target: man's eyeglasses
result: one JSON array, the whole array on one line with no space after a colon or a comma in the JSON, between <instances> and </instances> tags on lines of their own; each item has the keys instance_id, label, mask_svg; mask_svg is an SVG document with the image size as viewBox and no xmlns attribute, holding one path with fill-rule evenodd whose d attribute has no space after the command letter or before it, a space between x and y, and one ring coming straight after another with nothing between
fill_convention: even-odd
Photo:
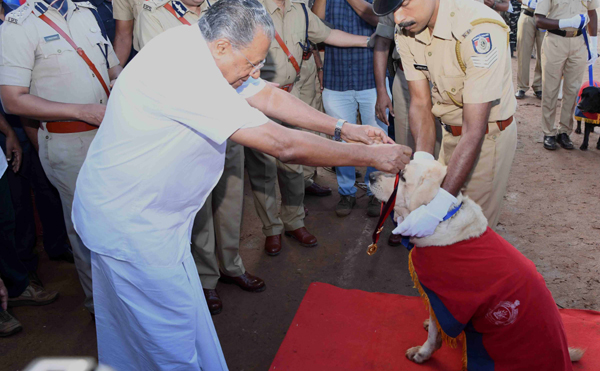
<instances>
[{"instance_id":1,"label":"man's eyeglasses","mask_svg":"<svg viewBox=\"0 0 600 371\"><path fill-rule=\"evenodd\" d=\"M253 68L251 72L250 71L250 75L254 74L260 70L265 65L266 59L264 59L257 65L253 64L242 52L235 48L234 47L234 51L235 51L242 55Z\"/></svg>"}]
</instances>

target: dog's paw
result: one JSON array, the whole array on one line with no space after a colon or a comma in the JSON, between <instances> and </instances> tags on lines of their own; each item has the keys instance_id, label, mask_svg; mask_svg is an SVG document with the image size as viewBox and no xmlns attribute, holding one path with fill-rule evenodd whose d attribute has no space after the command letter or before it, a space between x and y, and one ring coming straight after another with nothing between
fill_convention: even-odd
<instances>
[{"instance_id":1,"label":"dog's paw","mask_svg":"<svg viewBox=\"0 0 600 371\"><path fill-rule=\"evenodd\" d=\"M428 360L429 358L430 357L425 357L419 353L421 346L417 346L411 348L406 351L406 357L410 360L416 363L420 364Z\"/></svg>"},{"instance_id":2,"label":"dog's paw","mask_svg":"<svg viewBox=\"0 0 600 371\"><path fill-rule=\"evenodd\" d=\"M424 327L425 331L428 331L429 330L430 319L429 318L427 319L423 322L423 329Z\"/></svg>"}]
</instances>

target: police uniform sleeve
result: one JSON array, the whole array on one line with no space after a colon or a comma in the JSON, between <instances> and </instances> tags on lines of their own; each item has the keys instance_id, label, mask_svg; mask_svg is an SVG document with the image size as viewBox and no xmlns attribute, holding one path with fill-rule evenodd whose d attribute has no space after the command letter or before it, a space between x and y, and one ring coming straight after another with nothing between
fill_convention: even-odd
<instances>
[{"instance_id":1,"label":"police uniform sleeve","mask_svg":"<svg viewBox=\"0 0 600 371\"><path fill-rule=\"evenodd\" d=\"M587 2L587 9L590 10L594 10L600 7L600 0L592 0Z\"/></svg>"},{"instance_id":2,"label":"police uniform sleeve","mask_svg":"<svg viewBox=\"0 0 600 371\"><path fill-rule=\"evenodd\" d=\"M538 2L535 10L535 14L537 14L545 16L550 12L552 5L552 0L540 0L542 1Z\"/></svg>"},{"instance_id":3,"label":"police uniform sleeve","mask_svg":"<svg viewBox=\"0 0 600 371\"><path fill-rule=\"evenodd\" d=\"M112 0L113 8L113 18L116 20L120 20L125 21L134 20L133 5L131 1L125 0Z\"/></svg>"},{"instance_id":4,"label":"police uniform sleeve","mask_svg":"<svg viewBox=\"0 0 600 371\"><path fill-rule=\"evenodd\" d=\"M416 69L414 65L415 65L414 55L411 49L409 44L411 41L408 37L401 35L396 34L395 38L396 48L400 56L404 73L407 80L412 81L423 80L427 78L427 77L423 72Z\"/></svg>"},{"instance_id":5,"label":"police uniform sleeve","mask_svg":"<svg viewBox=\"0 0 600 371\"><path fill-rule=\"evenodd\" d=\"M150 11L143 9L138 16L138 29L139 35L138 39L140 48L140 50L151 40L158 35L164 31L164 29L158 20Z\"/></svg>"},{"instance_id":6,"label":"police uniform sleeve","mask_svg":"<svg viewBox=\"0 0 600 371\"><path fill-rule=\"evenodd\" d=\"M35 52L37 45L36 36L30 34L27 29L31 28L35 31L34 27L26 27L30 20L25 20L25 25L17 24L5 23L0 30L0 85L8 85L13 86L30 87L32 72L35 62Z\"/></svg>"},{"instance_id":7,"label":"police uniform sleeve","mask_svg":"<svg viewBox=\"0 0 600 371\"><path fill-rule=\"evenodd\" d=\"M108 67L109 69L119 64L119 60L114 50L112 43L108 40L109 47L108 50Z\"/></svg>"},{"instance_id":8,"label":"police uniform sleeve","mask_svg":"<svg viewBox=\"0 0 600 371\"><path fill-rule=\"evenodd\" d=\"M331 29L321 21L321 19L314 14L310 9L307 9L308 13L309 20L308 35L309 40L317 44L325 41L331 32Z\"/></svg>"},{"instance_id":9,"label":"police uniform sleeve","mask_svg":"<svg viewBox=\"0 0 600 371\"><path fill-rule=\"evenodd\" d=\"M466 68L463 93L463 103L487 103L501 98L503 90L503 83L508 51L508 31L495 24L482 24L474 28L467 38L464 39L460 48L462 60Z\"/></svg>"},{"instance_id":10,"label":"police uniform sleeve","mask_svg":"<svg viewBox=\"0 0 600 371\"><path fill-rule=\"evenodd\" d=\"M388 39L393 40L395 32L395 22L393 17L393 13L384 16L379 18L378 24L375 33L379 36Z\"/></svg>"}]
</instances>

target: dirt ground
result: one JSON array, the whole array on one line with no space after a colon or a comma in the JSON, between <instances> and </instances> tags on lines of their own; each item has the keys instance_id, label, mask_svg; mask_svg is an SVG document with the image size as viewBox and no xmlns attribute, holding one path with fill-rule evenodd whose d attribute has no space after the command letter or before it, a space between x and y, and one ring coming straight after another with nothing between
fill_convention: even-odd
<instances>
[{"instance_id":1,"label":"dirt ground","mask_svg":"<svg viewBox=\"0 0 600 371\"><path fill-rule=\"evenodd\" d=\"M263 278L268 286L265 292L256 294L244 292L235 286L220 284L217 288L224 302L224 311L213 318L230 370L267 370L281 343L309 284L316 281L325 282L344 288L417 296L407 271L407 252L402 248L389 248L385 243L392 228L389 220L378 253L370 257L365 252L377 220L366 217L367 196L359 189L358 207L345 219L336 218L334 211L338 198L337 192L331 197L321 198L307 197L306 204L310 211L305 224L320 240L317 248L303 248L294 241L284 237L284 249L278 257L268 257L262 250L264 239L259 221L255 214L250 188L247 182L245 192L244 219L242 233L241 254L248 271ZM598 133L592 134L588 152L559 150L551 152L542 148L540 123L541 101L534 98L530 90L527 98L518 102L519 141L498 232L534 262L545 279L557 303L562 307L600 310L600 151L595 149ZM20 370L36 356L97 356L94 323L82 305L83 296L74 267L66 263L50 262L42 251L40 273L46 287L60 291L61 296L57 302L44 307L17 307L11 312L23 323L24 331L12 337L0 339L0 371ZM319 168L318 182L337 189L334 175ZM572 138L578 148L583 136L572 134ZM515 58L512 77L516 77Z\"/></svg>"}]
</instances>

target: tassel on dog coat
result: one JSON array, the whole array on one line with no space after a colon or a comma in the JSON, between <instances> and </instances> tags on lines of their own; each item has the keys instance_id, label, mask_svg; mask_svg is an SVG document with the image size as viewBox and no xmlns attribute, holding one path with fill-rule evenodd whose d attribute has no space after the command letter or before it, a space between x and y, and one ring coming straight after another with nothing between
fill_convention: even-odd
<instances>
[{"instance_id":1,"label":"tassel on dog coat","mask_svg":"<svg viewBox=\"0 0 600 371\"><path fill-rule=\"evenodd\" d=\"M564 327L556 305L542 277L537 271L535 265L515 248L488 227L481 236L447 246L417 247L412 249L409 258L409 267L416 286L425 300L433 308L435 320L444 340L450 345L456 345L457 337L463 341L463 369L471 371L572 371Z\"/></svg>"}]
</instances>

